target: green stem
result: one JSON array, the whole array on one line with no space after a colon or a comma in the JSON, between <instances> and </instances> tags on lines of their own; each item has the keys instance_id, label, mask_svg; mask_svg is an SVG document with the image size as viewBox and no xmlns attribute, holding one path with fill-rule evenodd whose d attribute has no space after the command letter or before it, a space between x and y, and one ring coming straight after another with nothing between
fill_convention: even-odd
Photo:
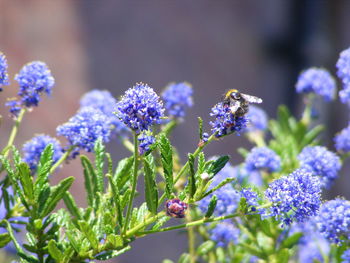
<instances>
[{"instance_id":1,"label":"green stem","mask_svg":"<svg viewBox=\"0 0 350 263\"><path fill-rule=\"evenodd\" d=\"M139 236L143 235L156 233L161 232L165 232L174 230L179 229L197 226L200 225L207 223L220 221L236 217L240 215L239 213L235 213L237 214L226 215L228 216L223 216L212 218L205 218L188 223L178 225L164 228L156 230L149 230L141 232L138 233Z\"/></svg>"},{"instance_id":2,"label":"green stem","mask_svg":"<svg viewBox=\"0 0 350 263\"><path fill-rule=\"evenodd\" d=\"M165 127L163 128L162 132L166 134L164 135L167 135L167 137L176 126L177 126L178 122L175 120L171 120L171 121L167 123Z\"/></svg>"},{"instance_id":3,"label":"green stem","mask_svg":"<svg viewBox=\"0 0 350 263\"><path fill-rule=\"evenodd\" d=\"M194 151L193 155L195 159L201 151L202 153L202 151L207 144L211 142L211 141L215 139L215 134L214 134L209 137L207 142L206 142L201 145L199 145L195 152ZM187 161L176 176L174 180L174 184L179 180L184 173L185 173L189 166L189 162ZM166 197L166 193L163 193L159 200L159 204L160 204L164 201Z\"/></svg>"},{"instance_id":4,"label":"green stem","mask_svg":"<svg viewBox=\"0 0 350 263\"><path fill-rule=\"evenodd\" d=\"M188 243L190 258L190 263L195 263L196 261L195 241L195 233L193 228L189 228L187 229L188 237ZM186 219L189 221L191 221L191 216L189 212L188 215Z\"/></svg>"},{"instance_id":5,"label":"green stem","mask_svg":"<svg viewBox=\"0 0 350 263\"><path fill-rule=\"evenodd\" d=\"M137 180L138 170L138 137L137 139L138 136L135 132L134 135L134 162L133 171L132 184L131 195L129 201L129 205L128 203L126 218L125 217L124 231L122 232L126 233L129 223L132 210L134 196L136 191Z\"/></svg>"},{"instance_id":6,"label":"green stem","mask_svg":"<svg viewBox=\"0 0 350 263\"><path fill-rule=\"evenodd\" d=\"M51 168L49 173L51 174L66 160L69 156L72 151L75 147L76 146L71 146L61 157Z\"/></svg>"},{"instance_id":7,"label":"green stem","mask_svg":"<svg viewBox=\"0 0 350 263\"><path fill-rule=\"evenodd\" d=\"M2 150L1 155L4 155L6 158L8 154L8 152L10 148L13 144L15 139L18 132L19 127L21 122L22 122L24 114L25 114L26 110L25 108L22 108L18 116L15 121L15 125L14 125L10 134L10 136L7 144L5 148Z\"/></svg>"},{"instance_id":8,"label":"green stem","mask_svg":"<svg viewBox=\"0 0 350 263\"><path fill-rule=\"evenodd\" d=\"M163 211L161 212L158 213L158 214L148 218L142 222L142 223L138 225L126 232L126 237L131 237L141 229L149 225L150 224L154 223L159 218L165 215L165 212Z\"/></svg>"},{"instance_id":9,"label":"green stem","mask_svg":"<svg viewBox=\"0 0 350 263\"><path fill-rule=\"evenodd\" d=\"M131 152L135 151L134 150L134 146L128 139L124 137L124 138L121 137L120 139L125 148Z\"/></svg>"}]
</instances>

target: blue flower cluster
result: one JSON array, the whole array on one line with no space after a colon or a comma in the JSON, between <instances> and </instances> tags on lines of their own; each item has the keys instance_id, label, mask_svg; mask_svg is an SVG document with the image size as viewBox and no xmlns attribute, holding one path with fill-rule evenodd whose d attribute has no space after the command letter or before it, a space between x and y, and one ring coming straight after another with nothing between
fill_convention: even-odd
<instances>
[{"instance_id":1,"label":"blue flower cluster","mask_svg":"<svg viewBox=\"0 0 350 263\"><path fill-rule=\"evenodd\" d=\"M183 118L185 115L185 109L193 106L193 100L192 98L193 90L190 84L188 83L185 82L181 83L172 83L168 85L165 89L162 94L162 98L164 102L164 105L169 114L169 116L176 118Z\"/></svg>"},{"instance_id":2,"label":"blue flower cluster","mask_svg":"<svg viewBox=\"0 0 350 263\"><path fill-rule=\"evenodd\" d=\"M214 214L218 216L227 215L231 214L235 212L238 206L241 196L241 195L238 191L234 189L233 185L229 183L214 192L217 197L217 203L216 208ZM217 174L215 176L210 186L210 189L216 186L220 183L227 178L232 178L234 175L234 169L228 162L223 169ZM199 206L200 210L204 213L206 212L211 199L214 194L211 194L199 201Z\"/></svg>"},{"instance_id":3,"label":"blue flower cluster","mask_svg":"<svg viewBox=\"0 0 350 263\"><path fill-rule=\"evenodd\" d=\"M349 86L346 86L341 90L339 92L340 101L344 104L348 104L346 105L350 106L350 84L347 85Z\"/></svg>"},{"instance_id":4,"label":"blue flower cluster","mask_svg":"<svg viewBox=\"0 0 350 263\"><path fill-rule=\"evenodd\" d=\"M237 180L240 184L241 185L247 185L262 186L263 184L263 182L261 174L259 171L248 171L246 168L245 164L243 162L243 164L235 166L234 169L235 173L234 171L235 176L232 176L238 179Z\"/></svg>"},{"instance_id":5,"label":"blue flower cluster","mask_svg":"<svg viewBox=\"0 0 350 263\"><path fill-rule=\"evenodd\" d=\"M334 79L328 71L322 68L311 68L304 71L299 75L298 80L296 84L296 89L298 93L315 93L318 95L323 97L325 101L330 101L335 98L336 90L336 83Z\"/></svg>"},{"instance_id":6,"label":"blue flower cluster","mask_svg":"<svg viewBox=\"0 0 350 263\"><path fill-rule=\"evenodd\" d=\"M301 168L310 170L311 173L316 176L319 176L323 186L328 187L337 177L339 171L341 167L341 162L339 157L334 153L330 151L325 147L321 146L309 146L304 148L298 156L300 163Z\"/></svg>"},{"instance_id":7,"label":"blue flower cluster","mask_svg":"<svg viewBox=\"0 0 350 263\"><path fill-rule=\"evenodd\" d=\"M138 137L139 144L138 151L139 149L139 154L142 155L149 150L151 145L155 143L156 140L155 137L150 134L146 133L148 132L144 132L140 134Z\"/></svg>"},{"instance_id":8,"label":"blue flower cluster","mask_svg":"<svg viewBox=\"0 0 350 263\"><path fill-rule=\"evenodd\" d=\"M224 105L226 104L220 102L220 103L216 104L211 110L210 116L214 116L215 120L210 122L210 124L212 127L212 132L216 134L214 135L218 138L228 134L235 133L239 134L241 130L246 128L248 121L249 120L245 117L240 117L233 115L228 105Z\"/></svg>"},{"instance_id":9,"label":"blue flower cluster","mask_svg":"<svg viewBox=\"0 0 350 263\"><path fill-rule=\"evenodd\" d=\"M50 70L44 62L38 61L34 61L23 66L19 73L15 76L15 80L19 83L19 90L18 94L20 98L19 100L13 100L9 101L6 105L10 107L10 112L16 116L17 116L22 106L29 108L36 106L37 107L43 93L50 95L55 82Z\"/></svg>"},{"instance_id":10,"label":"blue flower cluster","mask_svg":"<svg viewBox=\"0 0 350 263\"><path fill-rule=\"evenodd\" d=\"M319 178L314 176L306 170L298 169L288 176L284 176L272 182L265 192L265 195L272 204L270 208L270 213L266 216L273 216L278 220L282 221L282 225L290 225L293 221L302 222L312 216L316 215L321 204L321 186Z\"/></svg>"},{"instance_id":11,"label":"blue flower cluster","mask_svg":"<svg viewBox=\"0 0 350 263\"><path fill-rule=\"evenodd\" d=\"M336 64L337 70L337 74L344 84L350 84L350 48L347 49L341 52L338 60Z\"/></svg>"},{"instance_id":12,"label":"blue flower cluster","mask_svg":"<svg viewBox=\"0 0 350 263\"><path fill-rule=\"evenodd\" d=\"M350 249L347 249L347 250L343 252L341 259L342 259L342 263L350 263Z\"/></svg>"},{"instance_id":13,"label":"blue flower cluster","mask_svg":"<svg viewBox=\"0 0 350 263\"><path fill-rule=\"evenodd\" d=\"M247 114L247 118L249 121L249 122L245 131L250 132L260 131L264 131L267 129L268 123L268 117L265 111L257 106L251 105L249 107L249 110Z\"/></svg>"},{"instance_id":14,"label":"blue flower cluster","mask_svg":"<svg viewBox=\"0 0 350 263\"><path fill-rule=\"evenodd\" d=\"M134 87L127 90L125 94L122 98L117 104L117 109L116 113L119 119L125 123L129 128L133 130L138 134L143 131L148 130L154 124L160 123L160 118L164 116L164 110L163 105L158 95L146 84L141 83L137 83Z\"/></svg>"},{"instance_id":15,"label":"blue flower cluster","mask_svg":"<svg viewBox=\"0 0 350 263\"><path fill-rule=\"evenodd\" d=\"M317 226L322 235L331 242L337 244L342 243L344 238L350 240L350 201L345 200L341 199L333 199L335 200L328 201L323 204L322 205L316 220L317 220Z\"/></svg>"},{"instance_id":16,"label":"blue flower cluster","mask_svg":"<svg viewBox=\"0 0 350 263\"><path fill-rule=\"evenodd\" d=\"M254 171L263 170L269 172L275 172L279 170L280 170L281 164L281 160L279 156L272 150L266 147L254 147L251 151L247 156L245 160L245 166L248 172L249 171Z\"/></svg>"},{"instance_id":17,"label":"blue flower cluster","mask_svg":"<svg viewBox=\"0 0 350 263\"><path fill-rule=\"evenodd\" d=\"M70 118L68 122L64 124L57 127L57 134L65 137L69 142L71 146L75 146L77 151L80 149L83 149L89 152L93 150L95 143L99 137L105 142L108 142L110 137L110 128L109 121L108 117L99 110L94 108L88 107L82 107L74 116Z\"/></svg>"},{"instance_id":18,"label":"blue flower cluster","mask_svg":"<svg viewBox=\"0 0 350 263\"><path fill-rule=\"evenodd\" d=\"M219 247L227 247L229 243L237 244L238 242L239 237L240 233L239 229L233 225L233 223L227 220L219 223L212 229L210 231L210 236L211 240L215 241Z\"/></svg>"},{"instance_id":19,"label":"blue flower cluster","mask_svg":"<svg viewBox=\"0 0 350 263\"><path fill-rule=\"evenodd\" d=\"M41 134L34 137L30 140L25 143L22 148L22 151L24 155L23 157L23 161L27 163L29 166L32 172L35 172L39 163L41 155L45 148L50 144L52 144L53 148L53 158L52 156L53 163L56 163L61 157L63 153L62 148L59 141L56 139L44 134Z\"/></svg>"},{"instance_id":20,"label":"blue flower cluster","mask_svg":"<svg viewBox=\"0 0 350 263\"><path fill-rule=\"evenodd\" d=\"M250 188L243 188L241 191L241 197L245 198L246 201L249 206L251 207L251 211L256 211L256 207L259 205L258 200L259 198L257 193ZM261 212L263 211L258 211Z\"/></svg>"},{"instance_id":21,"label":"blue flower cluster","mask_svg":"<svg viewBox=\"0 0 350 263\"><path fill-rule=\"evenodd\" d=\"M111 126L111 132L120 136L125 136L129 130L125 124L118 119L114 113L116 109L117 102L115 98L111 94L109 91L103 90L104 91L98 90L93 90L88 92L81 97L80 103L81 107L91 107L95 108L99 110L104 114L105 114L108 119Z\"/></svg>"},{"instance_id":22,"label":"blue flower cluster","mask_svg":"<svg viewBox=\"0 0 350 263\"><path fill-rule=\"evenodd\" d=\"M5 56L1 51L0 54L0 91L2 91L2 86L5 86L10 84L8 74L8 65L7 60Z\"/></svg>"}]
</instances>

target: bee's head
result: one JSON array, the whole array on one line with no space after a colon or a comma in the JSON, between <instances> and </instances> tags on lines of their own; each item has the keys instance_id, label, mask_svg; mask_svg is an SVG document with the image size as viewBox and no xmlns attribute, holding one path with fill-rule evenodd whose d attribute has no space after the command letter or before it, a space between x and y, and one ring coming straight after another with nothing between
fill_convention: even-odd
<instances>
[{"instance_id":1,"label":"bee's head","mask_svg":"<svg viewBox=\"0 0 350 263\"><path fill-rule=\"evenodd\" d=\"M241 98L240 92L236 90L232 90L229 96L231 97L229 98L236 100L240 100Z\"/></svg>"}]
</instances>

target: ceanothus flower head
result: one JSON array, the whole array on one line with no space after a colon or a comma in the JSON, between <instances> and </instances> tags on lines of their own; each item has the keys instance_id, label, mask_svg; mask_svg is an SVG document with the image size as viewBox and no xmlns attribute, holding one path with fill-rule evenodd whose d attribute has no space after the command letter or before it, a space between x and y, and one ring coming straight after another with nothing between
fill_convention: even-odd
<instances>
[{"instance_id":1,"label":"ceanothus flower head","mask_svg":"<svg viewBox=\"0 0 350 263\"><path fill-rule=\"evenodd\" d=\"M342 153L346 153L350 152L350 123L349 125L338 133L337 133L335 137L334 136L335 147L337 151Z\"/></svg>"},{"instance_id":2,"label":"ceanothus flower head","mask_svg":"<svg viewBox=\"0 0 350 263\"><path fill-rule=\"evenodd\" d=\"M330 183L336 179L339 171L341 167L341 162L339 157L334 153L330 151L325 147L321 146L306 146L298 156L300 163L301 168L308 169L314 175L320 177L323 186L328 187Z\"/></svg>"},{"instance_id":3,"label":"ceanothus flower head","mask_svg":"<svg viewBox=\"0 0 350 263\"><path fill-rule=\"evenodd\" d=\"M44 62L38 61L33 61L23 66L19 73L15 76L15 80L19 83L19 90L18 94L21 98L21 102L24 106L29 108L34 106L38 106L40 100L40 96L44 93L50 95L55 82L50 70Z\"/></svg>"},{"instance_id":4,"label":"ceanothus flower head","mask_svg":"<svg viewBox=\"0 0 350 263\"><path fill-rule=\"evenodd\" d=\"M52 144L53 148L53 154L52 161L53 159L53 164L57 162L60 158L62 155L63 150L61 146L59 141L57 139L44 134L39 134L28 141L23 145L22 149L23 155L24 153L23 161L27 163L29 166L32 172L35 172L39 163L41 155L45 148L50 144Z\"/></svg>"},{"instance_id":5,"label":"ceanothus flower head","mask_svg":"<svg viewBox=\"0 0 350 263\"><path fill-rule=\"evenodd\" d=\"M241 197L245 198L246 202L250 207L252 212L256 211L256 207L259 205L258 200L259 198L257 193L250 188L243 188L240 193L241 193ZM262 210L258 212L261 213L264 211Z\"/></svg>"},{"instance_id":6,"label":"ceanothus flower head","mask_svg":"<svg viewBox=\"0 0 350 263\"><path fill-rule=\"evenodd\" d=\"M343 50L340 54L339 58L336 64L337 70L337 74L344 84L350 84L350 47L347 49Z\"/></svg>"},{"instance_id":7,"label":"ceanothus flower head","mask_svg":"<svg viewBox=\"0 0 350 263\"><path fill-rule=\"evenodd\" d=\"M95 143L100 137L104 142L108 142L110 137L110 127L108 117L99 110L91 107L83 107L72 117L70 118L68 122L57 127L57 134L65 137L69 142L71 146L74 146L79 149L83 149L90 153L94 148Z\"/></svg>"},{"instance_id":8,"label":"ceanothus flower head","mask_svg":"<svg viewBox=\"0 0 350 263\"><path fill-rule=\"evenodd\" d=\"M343 239L350 240L350 201L337 198L333 200L325 202L321 207L316 219L317 223L318 230L320 231L322 235L332 243L339 244L343 242Z\"/></svg>"},{"instance_id":9,"label":"ceanothus flower head","mask_svg":"<svg viewBox=\"0 0 350 263\"><path fill-rule=\"evenodd\" d=\"M224 104L225 103L219 102L221 103L216 104L211 110L210 116L214 116L215 120L209 123L212 127L212 132L217 134L215 135L217 138L233 133L237 133L238 135L241 130L246 128L248 121L248 120L244 115L243 117L235 116L231 111L229 106Z\"/></svg>"},{"instance_id":10,"label":"ceanothus flower head","mask_svg":"<svg viewBox=\"0 0 350 263\"><path fill-rule=\"evenodd\" d=\"M342 261L342 263L350 263L350 249L348 249L344 251L341 257Z\"/></svg>"},{"instance_id":11,"label":"ceanothus flower head","mask_svg":"<svg viewBox=\"0 0 350 263\"><path fill-rule=\"evenodd\" d=\"M207 196L198 202L200 210L204 213L206 213L209 204L211 199L214 194L217 196L217 204L214 213L214 215L218 216L227 215L231 214L235 212L240 202L241 194L235 189L231 183L228 183L214 192L214 193ZM234 169L228 162L223 169L219 173L215 175L209 189L211 189L219 184L227 178L230 178L234 176Z\"/></svg>"},{"instance_id":12,"label":"ceanothus flower head","mask_svg":"<svg viewBox=\"0 0 350 263\"><path fill-rule=\"evenodd\" d=\"M348 104L346 105L350 106L350 85L349 83L345 85L343 89L339 91L339 95L340 101L344 104Z\"/></svg>"},{"instance_id":13,"label":"ceanothus flower head","mask_svg":"<svg viewBox=\"0 0 350 263\"><path fill-rule=\"evenodd\" d=\"M238 181L240 185L247 185L262 186L263 184L263 182L261 174L259 171L248 171L246 168L245 164L243 162L243 164L235 166L234 168L235 174L233 177L237 178L237 183Z\"/></svg>"},{"instance_id":14,"label":"ceanothus flower head","mask_svg":"<svg viewBox=\"0 0 350 263\"><path fill-rule=\"evenodd\" d=\"M118 118L114 113L116 109L117 102L110 92L106 90L93 90L86 93L81 97L80 103L81 107L92 107L100 110L104 114L108 117L111 126L113 126L112 133L123 136L129 131L126 125L118 119Z\"/></svg>"},{"instance_id":15,"label":"ceanothus flower head","mask_svg":"<svg viewBox=\"0 0 350 263\"><path fill-rule=\"evenodd\" d=\"M278 220L282 221L282 225L290 225L293 221L302 222L311 217L316 215L321 204L321 184L319 178L314 176L307 170L301 169L297 169L288 176L284 176L270 183L268 188L265 192L266 198L273 204L270 208L270 213L266 216L273 216Z\"/></svg>"},{"instance_id":16,"label":"ceanothus flower head","mask_svg":"<svg viewBox=\"0 0 350 263\"><path fill-rule=\"evenodd\" d=\"M247 118L249 121L249 122L245 131L250 132L260 131L264 131L267 129L268 125L268 117L265 111L259 107L253 105L249 105L249 110L247 114Z\"/></svg>"},{"instance_id":17,"label":"ceanothus flower head","mask_svg":"<svg viewBox=\"0 0 350 263\"><path fill-rule=\"evenodd\" d=\"M159 124L161 119L164 115L164 111L163 104L160 100L159 96L155 93L153 89L146 84L141 83L137 83L134 87L127 90L121 100L117 104L117 111L116 113L119 119L125 123L130 129L134 130L137 134L143 131L147 130L154 124Z\"/></svg>"},{"instance_id":18,"label":"ceanothus flower head","mask_svg":"<svg viewBox=\"0 0 350 263\"><path fill-rule=\"evenodd\" d=\"M8 65L7 60L5 56L1 51L0 54L0 91L2 91L2 86L8 85L10 84L8 74Z\"/></svg>"},{"instance_id":19,"label":"ceanothus flower head","mask_svg":"<svg viewBox=\"0 0 350 263\"><path fill-rule=\"evenodd\" d=\"M171 116L175 118L183 118L185 115L185 109L191 107L192 107L193 103L192 94L193 94L193 90L190 84L185 82L181 82L183 83L172 83L168 85L165 89L162 94L162 98L164 102L164 105L169 114L169 116Z\"/></svg>"},{"instance_id":20,"label":"ceanothus flower head","mask_svg":"<svg viewBox=\"0 0 350 263\"><path fill-rule=\"evenodd\" d=\"M275 172L279 170L280 170L281 164L281 160L279 156L272 150L266 147L254 147L247 156L245 160L245 166L248 172L249 171L253 171L264 170L270 172Z\"/></svg>"},{"instance_id":21,"label":"ceanothus flower head","mask_svg":"<svg viewBox=\"0 0 350 263\"><path fill-rule=\"evenodd\" d=\"M238 242L239 237L240 233L239 229L233 225L233 223L228 220L226 220L217 224L214 228L210 230L210 239L217 243L218 248L219 247L227 247L229 243L237 244Z\"/></svg>"},{"instance_id":22,"label":"ceanothus flower head","mask_svg":"<svg viewBox=\"0 0 350 263\"><path fill-rule=\"evenodd\" d=\"M304 71L299 75L298 80L296 84L296 89L298 93L314 93L322 97L326 101L330 101L335 98L336 90L336 83L334 79L328 71L322 68L311 68Z\"/></svg>"},{"instance_id":23,"label":"ceanothus flower head","mask_svg":"<svg viewBox=\"0 0 350 263\"><path fill-rule=\"evenodd\" d=\"M139 154L142 155L149 150L151 145L155 143L156 141L155 137L151 135L152 134L146 132L142 132L138 137L139 144L138 151L139 149Z\"/></svg>"}]
</instances>

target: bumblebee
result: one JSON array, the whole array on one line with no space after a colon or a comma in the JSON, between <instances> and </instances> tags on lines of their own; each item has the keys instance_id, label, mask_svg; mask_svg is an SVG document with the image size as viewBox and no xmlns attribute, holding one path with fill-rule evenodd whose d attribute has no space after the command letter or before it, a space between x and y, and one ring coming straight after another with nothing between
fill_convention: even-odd
<instances>
[{"instance_id":1,"label":"bumblebee","mask_svg":"<svg viewBox=\"0 0 350 263\"><path fill-rule=\"evenodd\" d=\"M243 116L248 112L250 103L254 103L258 104L262 103L262 99L257 97L245 94L242 93L235 89L231 89L224 95L223 104L228 107L230 108L232 114L238 117L242 117Z\"/></svg>"}]
</instances>

